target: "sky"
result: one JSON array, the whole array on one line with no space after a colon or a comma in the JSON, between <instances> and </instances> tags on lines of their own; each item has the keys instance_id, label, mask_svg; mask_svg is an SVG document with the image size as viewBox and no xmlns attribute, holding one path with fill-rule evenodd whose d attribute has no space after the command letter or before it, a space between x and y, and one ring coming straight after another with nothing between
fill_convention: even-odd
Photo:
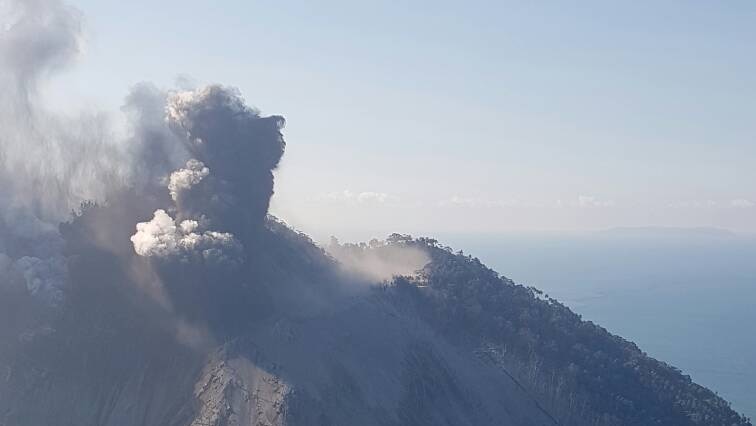
<instances>
[{"instance_id":1,"label":"sky","mask_svg":"<svg viewBox=\"0 0 756 426\"><path fill-rule=\"evenodd\" d=\"M267 114L285 115L287 150L277 174L272 212L319 240L335 235L348 239L362 239L399 232L417 235L546 230L573 231L635 226L718 227L740 232L756 233L756 24L756 2L750 1L509 2L505 1L433 2L328 1L133 1L70 0L84 15L86 41L81 58L43 89L55 108L69 112L107 109L116 117L130 87L144 80L166 87L217 82L238 87L248 102Z\"/></svg>"}]
</instances>

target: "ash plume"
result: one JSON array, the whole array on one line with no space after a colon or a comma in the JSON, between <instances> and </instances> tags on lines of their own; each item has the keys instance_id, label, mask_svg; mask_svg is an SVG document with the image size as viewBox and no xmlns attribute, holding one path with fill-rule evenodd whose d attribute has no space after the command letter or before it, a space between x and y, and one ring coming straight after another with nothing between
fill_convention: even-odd
<instances>
[{"instance_id":1,"label":"ash plume","mask_svg":"<svg viewBox=\"0 0 756 426\"><path fill-rule=\"evenodd\" d=\"M170 95L168 91L162 90L151 83L143 82L135 85L127 96L121 111L125 114L130 132L127 139L123 145L127 153L129 170L128 174L132 185L143 190L152 191L162 188L165 177L187 160L187 153L175 133L167 127L165 110Z\"/></svg>"},{"instance_id":2,"label":"ash plume","mask_svg":"<svg viewBox=\"0 0 756 426\"><path fill-rule=\"evenodd\" d=\"M148 84L136 85L127 98L123 110L129 132L126 137L118 136L112 116L104 113L56 113L46 108L41 88L56 71L75 63L82 49L82 17L80 12L58 0L0 0L0 110L0 251L4 273L0 281L0 289L26 287L28 292L54 305L63 301L64 288L68 279L68 254L64 253L65 243L58 229L59 224L66 221L86 202L106 203L113 194L129 187L143 193L159 193L166 175L187 158L185 149L165 121L165 109L168 93ZM102 227L92 230L93 238L110 231Z\"/></svg>"},{"instance_id":3,"label":"ash plume","mask_svg":"<svg viewBox=\"0 0 756 426\"><path fill-rule=\"evenodd\" d=\"M0 288L25 289L30 295L35 296L49 304L56 305L62 300L64 286L68 272L66 258L62 255L64 242L55 226L42 221L22 208L5 207L0 222Z\"/></svg>"},{"instance_id":4,"label":"ash plume","mask_svg":"<svg viewBox=\"0 0 756 426\"><path fill-rule=\"evenodd\" d=\"M103 198L109 187L122 178L124 159L112 137L112 131L108 117L100 113L77 116L65 116L52 113L44 107L39 91L40 84L55 71L75 61L81 49L81 17L78 11L55 0L4 0L0 39L0 80L3 96L0 101L0 158L6 203L10 202L29 208L33 214L46 221L60 220L85 200Z\"/></svg>"},{"instance_id":5,"label":"ash plume","mask_svg":"<svg viewBox=\"0 0 756 426\"><path fill-rule=\"evenodd\" d=\"M207 283L223 282L226 287L254 286L261 263L270 258L271 236L266 234L267 213L273 190L273 172L284 154L283 116L265 116L247 104L237 89L219 85L168 91L147 83L136 84L127 95L119 117L106 114L56 113L46 108L41 88L60 69L75 63L82 49L82 18L80 12L58 0L0 0L0 85L7 95L0 99L0 209L0 288L21 290L55 307L66 301L66 292L79 272L73 259L110 254L129 268L142 269L135 275L158 284L135 283L140 287L157 286L170 300L177 313L185 306L202 305L198 300L221 296L207 294ZM113 120L125 120L127 133L116 132ZM226 288L227 299L239 294Z\"/></svg>"},{"instance_id":6,"label":"ash plume","mask_svg":"<svg viewBox=\"0 0 756 426\"><path fill-rule=\"evenodd\" d=\"M4 0L0 5L4 25L0 28L3 32L0 38L0 54L3 59L3 78L13 82L3 89L15 94L18 100L32 102L31 96L35 94L39 79L61 67L69 64L79 52L81 47L81 15L76 9L54 0Z\"/></svg>"},{"instance_id":7,"label":"ash plume","mask_svg":"<svg viewBox=\"0 0 756 426\"><path fill-rule=\"evenodd\" d=\"M177 93L169 98L167 109L168 124L182 139L185 147L192 157L208 168L210 172L206 185L213 188L209 191L197 191L203 202L211 205L213 210L211 220L226 230L239 233L243 240L261 226L267 213L273 190L273 171L277 166L284 152L285 144L281 131L284 124L283 117L275 116L264 117L256 110L246 105L238 90L217 85L212 85L198 90Z\"/></svg>"},{"instance_id":8,"label":"ash plume","mask_svg":"<svg viewBox=\"0 0 756 426\"><path fill-rule=\"evenodd\" d=\"M167 99L166 118L168 125L178 136L191 157L183 168L173 171L168 179L167 187L174 204L166 208L175 214L175 219L164 209L157 209L152 220L136 224L137 232L130 238L138 255L160 259L177 259L183 262L201 261L211 263L234 264L243 262L241 244L253 237L264 223L273 189L273 170L281 159L285 144L280 131L283 124L283 117L263 117L255 110L247 106L237 90L216 85L195 90L174 93Z\"/></svg>"},{"instance_id":9,"label":"ash plume","mask_svg":"<svg viewBox=\"0 0 756 426\"><path fill-rule=\"evenodd\" d=\"M0 240L0 251L3 262L2 287L24 285L29 292L53 304L60 302L67 272L66 262L62 252L62 240L54 223L77 202L96 195L101 188L91 184L89 177L97 174L99 182L108 182L110 177L99 174L101 164L85 163L85 158L107 158L107 156L92 156L93 151L108 150L101 142L102 133L101 118L96 116L75 120L55 116L39 106L38 86L42 78L73 61L80 50L81 18L79 13L57 1L34 0L30 1L5 1L1 4L0 49L0 85L3 95L0 99Z\"/></svg>"}]
</instances>

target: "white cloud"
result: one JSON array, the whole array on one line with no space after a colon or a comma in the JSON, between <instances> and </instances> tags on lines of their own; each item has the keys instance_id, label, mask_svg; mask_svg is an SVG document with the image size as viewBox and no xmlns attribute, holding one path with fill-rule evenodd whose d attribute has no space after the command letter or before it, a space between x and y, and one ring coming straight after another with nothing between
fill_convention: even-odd
<instances>
[{"instance_id":1,"label":"white cloud","mask_svg":"<svg viewBox=\"0 0 756 426\"><path fill-rule=\"evenodd\" d=\"M616 205L614 201L601 199L591 195L581 195L570 201L564 201L560 199L553 201L524 201L516 199L493 199L478 197L467 197L455 195L447 199L441 200L437 206L444 207L489 208L511 208L515 207L524 208L541 208L545 209L576 208L604 208L613 207Z\"/></svg>"},{"instance_id":2,"label":"white cloud","mask_svg":"<svg viewBox=\"0 0 756 426\"><path fill-rule=\"evenodd\" d=\"M681 208L700 207L701 203L697 201L673 201L669 203L668 202L667 207L672 208Z\"/></svg>"},{"instance_id":3,"label":"white cloud","mask_svg":"<svg viewBox=\"0 0 756 426\"><path fill-rule=\"evenodd\" d=\"M395 203L399 201L399 197L383 192L378 192L368 191L356 193L346 189L339 192L331 192L317 199L325 199L345 203L370 205L371 204L378 204Z\"/></svg>"},{"instance_id":4,"label":"white cloud","mask_svg":"<svg viewBox=\"0 0 756 426\"><path fill-rule=\"evenodd\" d=\"M484 207L490 208L493 207L511 207L524 206L525 204L517 200L505 200L489 199L477 197L466 197L455 195L447 199L442 200L437 204L442 207L449 206L456 206L473 208Z\"/></svg>"},{"instance_id":5,"label":"white cloud","mask_svg":"<svg viewBox=\"0 0 756 426\"><path fill-rule=\"evenodd\" d=\"M455 195L450 198L445 200L441 200L439 203L440 206L456 206L475 207L480 204L478 200L479 199L462 197Z\"/></svg>"},{"instance_id":6,"label":"white cloud","mask_svg":"<svg viewBox=\"0 0 756 426\"><path fill-rule=\"evenodd\" d=\"M613 201L609 200L601 200L594 196L582 195L578 195L578 207L585 208L596 208L611 207L615 205Z\"/></svg>"},{"instance_id":7,"label":"white cloud","mask_svg":"<svg viewBox=\"0 0 756 426\"><path fill-rule=\"evenodd\" d=\"M384 203L393 197L386 193L374 192L363 192L357 195L357 201L361 203L369 202Z\"/></svg>"},{"instance_id":8,"label":"white cloud","mask_svg":"<svg viewBox=\"0 0 756 426\"><path fill-rule=\"evenodd\" d=\"M735 199L730 201L730 206L736 208L748 208L756 206L756 204L752 201L745 199Z\"/></svg>"},{"instance_id":9,"label":"white cloud","mask_svg":"<svg viewBox=\"0 0 756 426\"><path fill-rule=\"evenodd\" d=\"M746 199L735 199L722 201L708 200L700 201L702 200L673 201L667 204L667 207L674 208L751 208L756 206L756 202Z\"/></svg>"}]
</instances>

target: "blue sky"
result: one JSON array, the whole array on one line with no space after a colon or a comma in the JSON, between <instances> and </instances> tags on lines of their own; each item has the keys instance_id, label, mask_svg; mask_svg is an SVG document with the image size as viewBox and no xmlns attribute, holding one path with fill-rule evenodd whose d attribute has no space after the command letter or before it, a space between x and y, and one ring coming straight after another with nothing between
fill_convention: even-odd
<instances>
[{"instance_id":1,"label":"blue sky","mask_svg":"<svg viewBox=\"0 0 756 426\"><path fill-rule=\"evenodd\" d=\"M279 173L273 211L318 238L333 234L359 239L394 231L417 233L597 229L616 226L713 226L756 233L756 24L756 1L502 2L386 2L136 1L122 2L77 0L71 2L85 14L86 51L79 62L48 86L48 95L60 109L103 108L116 112L130 86L145 80L170 88L178 76L200 83L218 82L239 87L247 100L265 113L285 115L288 149Z\"/></svg>"}]
</instances>

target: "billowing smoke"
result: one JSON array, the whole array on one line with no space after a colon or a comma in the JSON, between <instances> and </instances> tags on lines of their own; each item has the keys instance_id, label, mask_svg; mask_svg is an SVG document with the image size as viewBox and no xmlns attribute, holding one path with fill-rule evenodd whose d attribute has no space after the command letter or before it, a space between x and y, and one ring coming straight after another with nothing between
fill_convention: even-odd
<instances>
[{"instance_id":1,"label":"billowing smoke","mask_svg":"<svg viewBox=\"0 0 756 426\"><path fill-rule=\"evenodd\" d=\"M58 1L42 0L3 0L0 5L3 20L1 28L0 50L3 60L3 80L11 80L4 82L4 94L7 100L32 102L31 96L35 94L39 79L61 67L69 64L80 51L81 37L81 16L78 11Z\"/></svg>"},{"instance_id":2,"label":"billowing smoke","mask_svg":"<svg viewBox=\"0 0 756 426\"><path fill-rule=\"evenodd\" d=\"M56 305L62 300L63 290L67 274L66 260L62 253L64 243L55 226L42 221L33 215L28 214L28 209L5 206L3 215L0 219L0 287L7 286L26 288L29 293L52 305Z\"/></svg>"},{"instance_id":3,"label":"billowing smoke","mask_svg":"<svg viewBox=\"0 0 756 426\"><path fill-rule=\"evenodd\" d=\"M136 253L142 256L151 256L163 258L173 258L186 263L197 261L201 261L219 265L236 263L241 255L241 247L232 234L212 231L199 231L199 223L195 220L183 220L177 225L174 220L164 210L158 209L151 221L137 224L137 233L131 237Z\"/></svg>"},{"instance_id":4,"label":"billowing smoke","mask_svg":"<svg viewBox=\"0 0 756 426\"><path fill-rule=\"evenodd\" d=\"M41 89L46 79L58 70L76 61L81 50L82 36L81 13L58 0L0 0L0 148L0 265L3 271L0 281L0 288L25 286L28 292L54 305L62 301L68 273L67 257L64 253L64 242L58 230L59 223L68 219L86 201L106 202L113 192L129 187L145 192L156 190L170 171L187 158L186 151L165 121L165 110L168 94L148 84L137 85L128 97L123 109L131 132L126 138L116 136L111 116L103 113L67 114L54 113L45 107Z\"/></svg>"},{"instance_id":5,"label":"billowing smoke","mask_svg":"<svg viewBox=\"0 0 756 426\"><path fill-rule=\"evenodd\" d=\"M162 187L164 178L179 165L186 161L187 153L175 133L168 128L166 121L166 107L170 93L157 87L150 83L140 83L133 87L126 99L122 110L127 118L131 134L124 144L128 159L129 177L132 185L138 188L147 190Z\"/></svg>"},{"instance_id":6,"label":"billowing smoke","mask_svg":"<svg viewBox=\"0 0 756 426\"><path fill-rule=\"evenodd\" d=\"M66 119L53 116L38 107L37 90L40 78L73 61L80 48L80 15L57 1L29 1L6 1L2 3L0 33L0 89L4 95L0 99L0 246L1 286L25 285L29 292L55 305L60 301L67 272L66 263L61 251L62 241L53 222L62 217L59 213L73 206L68 202L75 197L92 197L98 189L82 183L99 166L82 164L81 160L93 150L105 149L98 144L101 128L98 124L99 117L88 117L86 130ZM72 149L64 149L64 144L70 144Z\"/></svg>"},{"instance_id":7,"label":"billowing smoke","mask_svg":"<svg viewBox=\"0 0 756 426\"><path fill-rule=\"evenodd\" d=\"M168 125L180 138L187 150L193 157L187 161L186 166L171 173L166 186L174 205L166 208L176 216L172 217L163 209L156 210L152 220L137 224L137 232L130 238L138 255L159 259L186 262L202 261L208 264L221 264L226 266L243 262L242 247L263 226L273 188L273 170L281 159L285 145L280 131L283 124L282 117L261 117L258 112L246 106L240 94L234 89L214 85L192 91L174 93L169 97L166 111Z\"/></svg>"},{"instance_id":8,"label":"billowing smoke","mask_svg":"<svg viewBox=\"0 0 756 426\"><path fill-rule=\"evenodd\" d=\"M0 99L0 157L2 172L4 204L10 203L29 209L31 213L46 221L60 220L85 200L102 198L115 181L122 179L123 155L113 140L108 118L103 113L71 117L54 114L44 108L39 92L39 85L45 77L75 60L80 50L81 30L80 13L56 0L4 0L0 39L0 85L3 95Z\"/></svg>"},{"instance_id":9,"label":"billowing smoke","mask_svg":"<svg viewBox=\"0 0 756 426\"><path fill-rule=\"evenodd\" d=\"M210 176L204 179L207 187L191 192L201 198L199 202L209 204L208 218L228 230L241 234L243 240L247 233L262 225L273 193L273 172L282 157L285 146L281 131L285 120L279 116L262 117L259 112L245 105L244 100L236 89L213 85L198 90L176 93L169 99L167 111L169 126L182 136L186 148L193 158L209 168Z\"/></svg>"},{"instance_id":10,"label":"billowing smoke","mask_svg":"<svg viewBox=\"0 0 756 426\"><path fill-rule=\"evenodd\" d=\"M330 272L317 272L316 264L332 261L318 252L305 256L291 252L282 241L289 231L270 231L266 217L273 190L273 172L284 154L283 116L264 116L247 104L237 89L218 85L171 91L144 82L133 87L121 110L123 118L105 114L61 115L45 109L40 87L57 70L74 62L81 49L81 13L57 0L0 0L0 105L0 289L17 288L54 306L64 302L70 278L83 271L75 266L109 254L117 259L116 267L137 271L130 279L143 288L153 285L169 298L172 310L185 314L187 318L202 317L209 309L227 317L229 304L239 304L237 311L247 315L249 303L270 278L264 274L283 273L291 264L267 266L263 262L302 262L302 268L313 268L310 276L331 279ZM359 259L340 258L349 272L371 282L413 272L427 260L422 254L385 249L361 254ZM114 130L112 120L125 118L128 131L124 136ZM286 291L280 289L277 299L306 299L300 295L282 296ZM296 244L293 236L285 244Z\"/></svg>"},{"instance_id":11,"label":"billowing smoke","mask_svg":"<svg viewBox=\"0 0 756 426\"><path fill-rule=\"evenodd\" d=\"M168 187L171 197L179 206L183 204L181 201L189 192L192 188L198 184L209 175L209 169L201 162L195 159L191 159L186 163L186 167L172 172L169 179Z\"/></svg>"}]
</instances>

